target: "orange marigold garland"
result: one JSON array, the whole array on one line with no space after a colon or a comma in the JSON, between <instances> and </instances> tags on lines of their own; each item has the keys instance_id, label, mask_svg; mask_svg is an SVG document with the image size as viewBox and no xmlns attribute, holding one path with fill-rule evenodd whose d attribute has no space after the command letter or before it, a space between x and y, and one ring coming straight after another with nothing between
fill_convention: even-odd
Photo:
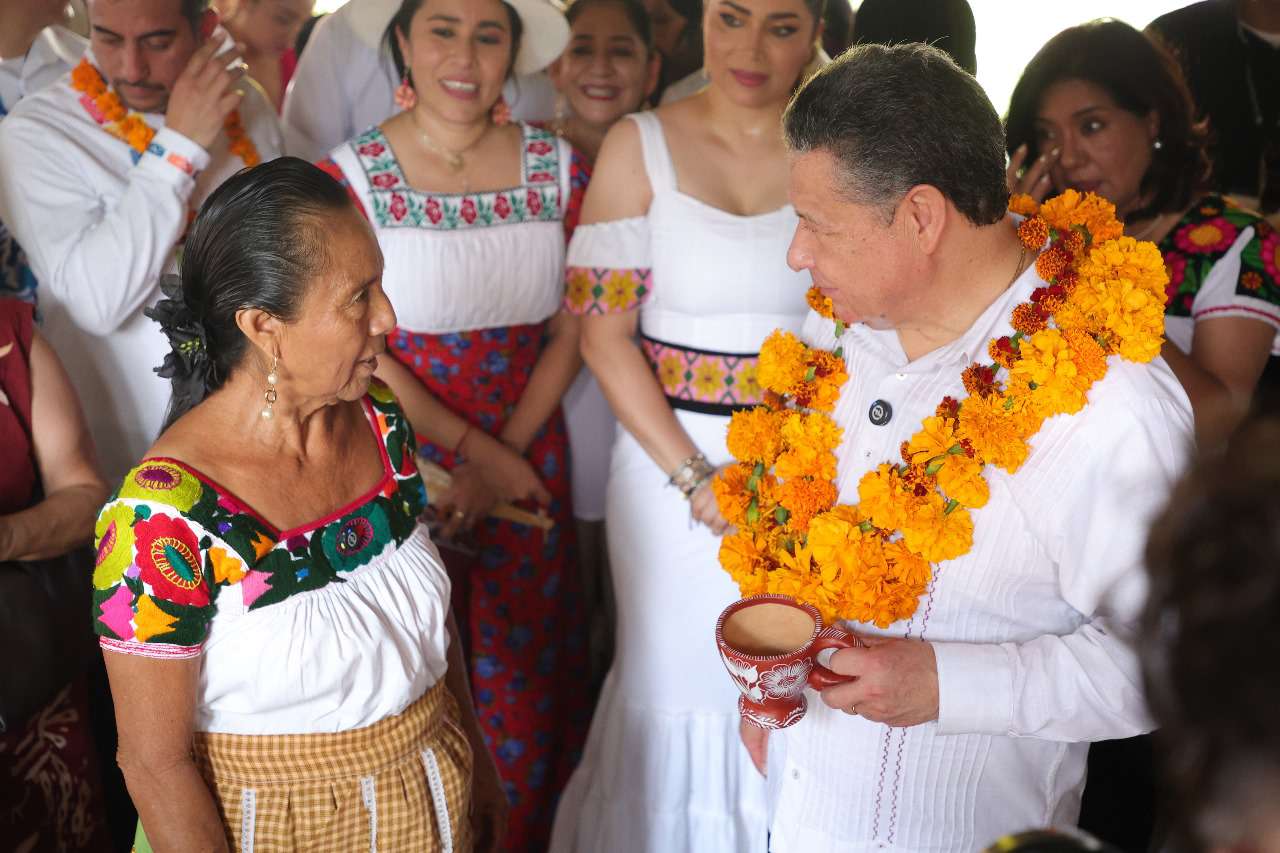
<instances>
[{"instance_id":1,"label":"orange marigold garland","mask_svg":"<svg viewBox=\"0 0 1280 853\"><path fill-rule=\"evenodd\" d=\"M1098 196L1069 191L1038 206L1028 195L1011 198L1009 210L1026 217L1017 230L1023 246L1040 253L1036 270L1048 282L1012 311L1013 334L989 342L990 364L972 364L963 371L964 399L945 398L900 449L901 461L884 462L861 477L857 505L838 505L834 455L843 434L830 416L847 376L842 352L813 349L788 332L774 331L761 348L759 375L766 403L731 419L727 446L739 463L726 469L713 485L722 513L737 529L722 541L719 559L744 594L783 593L815 605L825 617L873 623L882 628L913 615L932 578L932 564L962 556L973 547L973 520L969 512L988 502L987 465L1015 474L1030 453L1029 442L1047 418L1077 412L1087 403L1088 390L1106 374L1108 355L1144 363L1156 357L1163 341L1164 265L1156 246L1125 237L1112 205ZM815 287L808 292L808 305L843 331L830 299Z\"/></svg>"},{"instance_id":2,"label":"orange marigold garland","mask_svg":"<svg viewBox=\"0 0 1280 853\"><path fill-rule=\"evenodd\" d=\"M139 154L145 153L156 133L139 114L127 111L116 93L109 88L98 69L85 58L71 72L71 87L82 94L82 101L98 121L110 134L123 141ZM244 127L238 110L233 110L224 121L224 130L228 138L230 151L241 159L246 166L254 166L261 162L260 155Z\"/></svg>"}]
</instances>

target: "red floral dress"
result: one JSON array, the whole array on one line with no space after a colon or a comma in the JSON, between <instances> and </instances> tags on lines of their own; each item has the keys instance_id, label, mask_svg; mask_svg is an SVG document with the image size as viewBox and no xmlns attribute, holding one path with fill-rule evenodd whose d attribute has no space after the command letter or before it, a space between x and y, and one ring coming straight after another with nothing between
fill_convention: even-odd
<instances>
[{"instance_id":1,"label":"red floral dress","mask_svg":"<svg viewBox=\"0 0 1280 853\"><path fill-rule=\"evenodd\" d=\"M383 283L401 323L387 338L390 353L411 370L436 398L481 431L498 436L524 393L544 346L547 321L563 297L563 259L566 234L577 220L588 172L580 157L546 130L523 124L522 185L504 190L457 195L429 193L411 188L385 134L374 127L318 165L346 185L376 230L386 259ZM512 807L506 849L514 851L545 851L558 796L578 760L594 702L587 671L585 618L581 610L570 495L569 444L559 409L537 433L525 455L554 499L548 509L556 525L548 532L508 521L485 519L455 547L441 545L454 585L454 610L462 631L478 718L501 773ZM419 435L420 455L450 470L460 462L459 456Z\"/></svg>"}]
</instances>

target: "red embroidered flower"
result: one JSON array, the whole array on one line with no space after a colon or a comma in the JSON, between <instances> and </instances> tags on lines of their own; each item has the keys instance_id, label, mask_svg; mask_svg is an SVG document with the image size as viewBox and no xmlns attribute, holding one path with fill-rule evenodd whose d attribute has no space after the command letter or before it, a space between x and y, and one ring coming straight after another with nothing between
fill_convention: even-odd
<instances>
[{"instance_id":1,"label":"red embroidered flower","mask_svg":"<svg viewBox=\"0 0 1280 853\"><path fill-rule=\"evenodd\" d=\"M1197 254L1212 254L1226 251L1232 244L1238 234L1237 228L1224 218L1218 217L1197 223L1192 223L1179 230L1175 237L1175 245L1186 252Z\"/></svg>"},{"instance_id":2,"label":"red embroidered flower","mask_svg":"<svg viewBox=\"0 0 1280 853\"><path fill-rule=\"evenodd\" d=\"M551 173L543 171L531 173L529 179L529 183L546 183L553 182L555 179Z\"/></svg>"},{"instance_id":3,"label":"red embroidered flower","mask_svg":"<svg viewBox=\"0 0 1280 853\"><path fill-rule=\"evenodd\" d=\"M203 607L210 603L209 592L201 570L202 560L197 537L190 527L180 519L156 513L150 519L135 524L135 559L140 571L140 579L151 587L153 597L183 605Z\"/></svg>"},{"instance_id":4,"label":"red embroidered flower","mask_svg":"<svg viewBox=\"0 0 1280 853\"><path fill-rule=\"evenodd\" d=\"M434 198L427 201L425 207L425 211L428 218L432 224L438 224L443 217L442 209L439 203Z\"/></svg>"},{"instance_id":5,"label":"red embroidered flower","mask_svg":"<svg viewBox=\"0 0 1280 853\"><path fill-rule=\"evenodd\" d=\"M1187 263L1185 256L1178 252L1170 252L1165 254L1164 259L1169 278L1166 288L1166 305L1172 304L1185 278Z\"/></svg>"},{"instance_id":6,"label":"red embroidered flower","mask_svg":"<svg viewBox=\"0 0 1280 853\"><path fill-rule=\"evenodd\" d=\"M386 189L396 186L399 182L398 177L392 173L382 173L372 177L372 182L375 187Z\"/></svg>"},{"instance_id":7,"label":"red embroidered flower","mask_svg":"<svg viewBox=\"0 0 1280 853\"><path fill-rule=\"evenodd\" d=\"M506 195L500 194L497 198L494 205L494 212L500 218L505 220L509 216L512 211L512 207Z\"/></svg>"},{"instance_id":8,"label":"red embroidered flower","mask_svg":"<svg viewBox=\"0 0 1280 853\"><path fill-rule=\"evenodd\" d=\"M531 215L535 216L539 215L543 207L540 193L530 188L527 192L527 206Z\"/></svg>"},{"instance_id":9,"label":"red embroidered flower","mask_svg":"<svg viewBox=\"0 0 1280 853\"><path fill-rule=\"evenodd\" d=\"M368 157L375 157L381 155L386 150L384 145L379 142L373 142L360 145L357 150L360 155Z\"/></svg>"},{"instance_id":10,"label":"red embroidered flower","mask_svg":"<svg viewBox=\"0 0 1280 853\"><path fill-rule=\"evenodd\" d=\"M403 220L407 213L407 205L403 196L396 192L392 197L389 211L395 221L399 222Z\"/></svg>"},{"instance_id":11,"label":"red embroidered flower","mask_svg":"<svg viewBox=\"0 0 1280 853\"><path fill-rule=\"evenodd\" d=\"M473 223L476 219L477 215L476 206L474 202L471 198L463 199L460 210L460 216L468 225Z\"/></svg>"},{"instance_id":12,"label":"red embroidered flower","mask_svg":"<svg viewBox=\"0 0 1280 853\"><path fill-rule=\"evenodd\" d=\"M1264 269L1272 281L1280 283L1280 232L1269 229L1261 246L1260 254ZM1263 229L1259 228L1259 233Z\"/></svg>"},{"instance_id":13,"label":"red embroidered flower","mask_svg":"<svg viewBox=\"0 0 1280 853\"><path fill-rule=\"evenodd\" d=\"M527 147L527 152L540 156L548 154L552 151L552 145L548 142L542 140L538 140L530 143Z\"/></svg>"}]
</instances>

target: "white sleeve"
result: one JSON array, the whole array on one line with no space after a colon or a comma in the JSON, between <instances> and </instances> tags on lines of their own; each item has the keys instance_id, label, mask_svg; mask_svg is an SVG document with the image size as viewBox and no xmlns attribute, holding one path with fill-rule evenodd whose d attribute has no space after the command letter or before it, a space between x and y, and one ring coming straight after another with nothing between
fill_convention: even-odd
<instances>
[{"instance_id":1,"label":"white sleeve","mask_svg":"<svg viewBox=\"0 0 1280 853\"><path fill-rule=\"evenodd\" d=\"M287 150L292 154L312 162L320 160L334 147L352 138L361 129L353 126L346 82L352 72L343 56L368 49L356 42L345 21L333 13L318 22L299 60L285 98L283 112Z\"/></svg>"},{"instance_id":2,"label":"white sleeve","mask_svg":"<svg viewBox=\"0 0 1280 853\"><path fill-rule=\"evenodd\" d=\"M32 117L21 115L8 118L0 128L0 216L26 252L42 292L47 291L62 304L78 327L93 335L110 335L148 301L186 225L188 200L194 188L194 175L208 164L208 153L190 139L164 127L153 138L153 146L127 174L127 186L116 204L108 206L76 167L76 157L91 154L73 146L59 133Z\"/></svg>"},{"instance_id":3,"label":"white sleeve","mask_svg":"<svg viewBox=\"0 0 1280 853\"><path fill-rule=\"evenodd\" d=\"M1171 400L1147 399L1128 405L1112 405L1090 412L1088 425L1074 433L1056 458L1065 475L1054 485L1061 497L1052 518L1028 521L1043 528L1041 537L1059 572L1059 590L1064 602L1087 620L1075 631L1063 636L1045 634L1027 642L995 644L934 643L939 683L939 734L979 733L1075 742L1133 736L1151 729L1142 690L1139 664L1130 639L1147 591L1143 558L1149 520L1160 510L1187 456L1191 428L1188 415Z\"/></svg>"}]
</instances>

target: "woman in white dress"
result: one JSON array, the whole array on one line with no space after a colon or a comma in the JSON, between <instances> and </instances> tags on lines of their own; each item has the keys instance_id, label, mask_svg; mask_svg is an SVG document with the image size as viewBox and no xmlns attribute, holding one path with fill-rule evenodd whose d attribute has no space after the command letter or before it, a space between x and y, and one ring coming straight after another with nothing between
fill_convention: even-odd
<instances>
[{"instance_id":1,"label":"woman in white dress","mask_svg":"<svg viewBox=\"0 0 1280 853\"><path fill-rule=\"evenodd\" d=\"M786 268L786 248L798 220L787 202L787 165L779 128L781 114L805 67L815 56L821 0L712 0L703 12L709 88L685 101L619 122L605 141L569 253L566 304L582 317L582 350L623 427L615 446L607 497L607 531L619 613L616 657L592 724L584 757L562 798L552 838L552 851L763 852L767 846L763 781L739 743L734 688L723 672L712 642L714 619L738 592L716 560L725 525L709 487L714 469L730 460L724 439L730 412L760 402L755 359L761 342L774 327L800 328L809 279Z\"/></svg>"}]
</instances>

